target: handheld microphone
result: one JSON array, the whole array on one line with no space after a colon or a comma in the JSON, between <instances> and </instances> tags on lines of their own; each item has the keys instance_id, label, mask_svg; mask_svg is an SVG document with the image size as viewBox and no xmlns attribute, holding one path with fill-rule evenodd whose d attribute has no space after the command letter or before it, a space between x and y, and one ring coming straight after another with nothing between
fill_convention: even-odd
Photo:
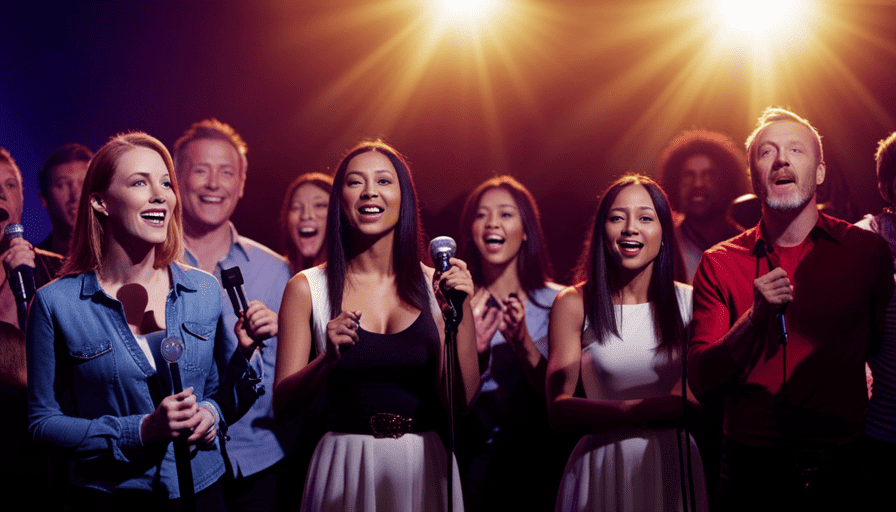
<instances>
[{"instance_id":1,"label":"handheld microphone","mask_svg":"<svg viewBox=\"0 0 896 512\"><path fill-rule=\"evenodd\" d=\"M168 364L171 371L172 382L175 394L182 392L183 388L178 362L182 356L184 348L183 341L175 337L169 337L162 340L160 347L160 352L162 356Z\"/></svg>"},{"instance_id":2,"label":"handheld microphone","mask_svg":"<svg viewBox=\"0 0 896 512\"><path fill-rule=\"evenodd\" d=\"M248 309L248 303L244 293L244 281L239 266L235 266L227 269L222 269L221 276L222 285L226 290L231 302L235 314L239 319ZM262 379L253 377L250 379L254 386L256 393L260 396L265 393L265 386L260 383Z\"/></svg>"},{"instance_id":3,"label":"handheld microphone","mask_svg":"<svg viewBox=\"0 0 896 512\"><path fill-rule=\"evenodd\" d=\"M780 331L782 344L786 344L788 334L784 314L790 302L788 302L781 305L776 314L776 318ZM765 258L767 262L770 271L774 270L776 267L772 261L767 250L763 239L759 239L756 244L754 252L758 258Z\"/></svg>"},{"instance_id":4,"label":"handheld microphone","mask_svg":"<svg viewBox=\"0 0 896 512\"><path fill-rule=\"evenodd\" d=\"M436 269L440 272L446 272L451 266L449 259L455 256L457 247L455 242L451 237L445 236L441 236L433 239L430 243L429 248L431 257Z\"/></svg>"},{"instance_id":5,"label":"handheld microphone","mask_svg":"<svg viewBox=\"0 0 896 512\"><path fill-rule=\"evenodd\" d=\"M184 510L195 510L195 501L193 477L190 459L190 450L187 439L192 432L186 428L174 442L175 458L179 488ZM177 337L169 337L162 340L160 347L160 353L168 364L172 379L174 394L182 392L183 388L178 362L184 351L184 342Z\"/></svg>"},{"instance_id":6,"label":"handheld microphone","mask_svg":"<svg viewBox=\"0 0 896 512\"><path fill-rule=\"evenodd\" d=\"M449 259L455 256L457 247L456 243L451 237L441 236L433 239L430 243L430 254L435 267L440 272L444 272L451 268ZM450 311L446 313L446 320L449 313L453 322L460 323L462 316L462 306L466 293L455 289L443 290L444 295L450 307Z\"/></svg>"},{"instance_id":7,"label":"handheld microphone","mask_svg":"<svg viewBox=\"0 0 896 512\"><path fill-rule=\"evenodd\" d=\"M34 269L27 265L20 265L9 270L9 284L16 301L19 320L19 326L24 332L27 319L27 312L28 304L34 295L35 291ZM23 237L24 229L21 224L8 224L4 231L6 238L10 240ZM4 209L2 213L6 213Z\"/></svg>"},{"instance_id":8,"label":"handheld microphone","mask_svg":"<svg viewBox=\"0 0 896 512\"><path fill-rule=\"evenodd\" d=\"M244 281L239 266L235 266L227 269L223 269L221 273L222 281L222 285L228 293L235 315L238 317L248 310L248 304L243 290Z\"/></svg>"}]
</instances>

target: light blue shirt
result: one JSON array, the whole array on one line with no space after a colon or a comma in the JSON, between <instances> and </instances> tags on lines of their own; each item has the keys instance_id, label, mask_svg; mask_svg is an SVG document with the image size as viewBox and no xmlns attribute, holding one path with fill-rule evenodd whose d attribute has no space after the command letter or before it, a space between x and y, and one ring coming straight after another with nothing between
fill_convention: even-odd
<instances>
[{"instance_id":1,"label":"light blue shirt","mask_svg":"<svg viewBox=\"0 0 896 512\"><path fill-rule=\"evenodd\" d=\"M516 376L519 372L519 364L512 348L500 332L496 331L490 343L488 366L481 376L481 393L494 392L507 387L508 381L507 374L511 372ZM559 294L559 290L549 287L544 287L533 292L531 297L525 304L525 320L528 333L539 351L546 360L548 356L548 333L550 312L555 298ZM512 393L512 390L504 389L504 393Z\"/></svg>"},{"instance_id":2,"label":"light blue shirt","mask_svg":"<svg viewBox=\"0 0 896 512\"><path fill-rule=\"evenodd\" d=\"M264 341L264 349L254 354L250 361L251 366L260 377L265 392L241 419L229 427L227 433L230 438L226 444L226 449L235 477L252 475L273 465L284 457L284 442L282 429L275 428L272 403L277 336ZM238 234L230 223L232 245L225 258L217 263L213 273L220 283L222 269L239 266L244 280L246 301L258 300L278 314L286 283L291 276L285 259L268 248ZM228 360L237 349L238 341L233 330L237 318L223 288L219 286L222 297L226 348L220 355ZM198 265L196 258L187 250L185 260L192 265Z\"/></svg>"}]
</instances>

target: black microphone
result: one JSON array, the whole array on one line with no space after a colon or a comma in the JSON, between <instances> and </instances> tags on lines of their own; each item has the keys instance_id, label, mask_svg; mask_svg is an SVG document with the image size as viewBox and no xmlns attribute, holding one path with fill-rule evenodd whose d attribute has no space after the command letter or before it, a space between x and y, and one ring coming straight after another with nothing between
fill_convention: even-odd
<instances>
[{"instance_id":1,"label":"black microphone","mask_svg":"<svg viewBox=\"0 0 896 512\"><path fill-rule=\"evenodd\" d=\"M188 428L180 432L180 436L174 440L174 449L179 489L184 510L196 510L193 477L190 459L190 448L186 440L192 432ZM162 340L160 347L160 353L168 364L172 380L174 394L182 392L183 386L178 361L182 356L184 349L183 341L175 337L169 337Z\"/></svg>"},{"instance_id":2,"label":"black microphone","mask_svg":"<svg viewBox=\"0 0 896 512\"><path fill-rule=\"evenodd\" d=\"M221 276L222 285L227 292L231 302L235 315L239 318L248 310L248 303L244 293L244 281L239 267L235 266L227 269L222 269ZM248 378L259 397L265 393L265 387L261 383L261 379L254 376Z\"/></svg>"},{"instance_id":3,"label":"black microphone","mask_svg":"<svg viewBox=\"0 0 896 512\"><path fill-rule=\"evenodd\" d=\"M25 330L25 323L27 319L27 311L28 303L34 295L35 291L34 269L27 265L19 265L13 269L9 269L9 284L16 301L18 313L20 329ZM23 237L24 229L21 224L10 224L5 227L4 233L9 241L13 239Z\"/></svg>"},{"instance_id":4,"label":"black microphone","mask_svg":"<svg viewBox=\"0 0 896 512\"><path fill-rule=\"evenodd\" d=\"M781 338L782 344L786 344L788 334L784 314L790 302L786 302L780 306L776 315L777 322L781 333ZM770 272L776 268L769 255L770 251L767 250L763 239L759 239L756 244L754 251L755 255L759 258L765 258L767 262Z\"/></svg>"},{"instance_id":5,"label":"black microphone","mask_svg":"<svg viewBox=\"0 0 896 512\"><path fill-rule=\"evenodd\" d=\"M456 243L451 237L445 236L441 236L433 239L430 243L429 249L432 260L437 271L444 272L451 268L449 259L455 256L457 247ZM462 291L454 289L443 290L443 293L450 307L450 312L453 321L459 324L462 317L462 306L466 293Z\"/></svg>"},{"instance_id":6,"label":"black microphone","mask_svg":"<svg viewBox=\"0 0 896 512\"><path fill-rule=\"evenodd\" d=\"M222 281L222 285L228 293L235 315L238 317L248 310L248 304L243 290L244 281L239 266L235 266L227 269L223 269L221 273Z\"/></svg>"}]
</instances>

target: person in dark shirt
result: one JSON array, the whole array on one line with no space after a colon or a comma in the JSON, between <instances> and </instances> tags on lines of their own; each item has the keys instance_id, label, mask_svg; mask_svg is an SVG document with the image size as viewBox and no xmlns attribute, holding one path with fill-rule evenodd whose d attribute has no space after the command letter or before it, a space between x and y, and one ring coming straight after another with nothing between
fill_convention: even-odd
<instances>
[{"instance_id":1,"label":"person in dark shirt","mask_svg":"<svg viewBox=\"0 0 896 512\"><path fill-rule=\"evenodd\" d=\"M704 253L694 280L694 332L689 353L689 384L701 402L725 401L724 444L718 497L721 510L843 510L854 507L864 463L860 442L867 399L864 365L867 352L879 339L884 312L893 291L893 266L888 247L879 236L818 212L815 191L826 175L820 136L808 121L787 110L772 108L765 110L747 143L753 189L763 204L760 224Z\"/></svg>"}]
</instances>

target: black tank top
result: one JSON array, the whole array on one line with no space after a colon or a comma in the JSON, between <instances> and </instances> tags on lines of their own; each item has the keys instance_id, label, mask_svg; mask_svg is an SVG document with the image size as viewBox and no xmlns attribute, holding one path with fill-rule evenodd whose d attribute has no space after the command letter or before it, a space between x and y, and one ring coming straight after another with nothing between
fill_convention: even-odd
<instances>
[{"instance_id":1,"label":"black tank top","mask_svg":"<svg viewBox=\"0 0 896 512\"><path fill-rule=\"evenodd\" d=\"M347 351L330 371L326 389L331 408L330 423L334 425L344 422L367 418L377 413L391 413L414 419L417 424L434 425L443 411L439 399L437 382L440 339L434 320L428 310L423 310L414 322L403 331L392 334L380 334L358 329L359 341Z\"/></svg>"}]
</instances>

